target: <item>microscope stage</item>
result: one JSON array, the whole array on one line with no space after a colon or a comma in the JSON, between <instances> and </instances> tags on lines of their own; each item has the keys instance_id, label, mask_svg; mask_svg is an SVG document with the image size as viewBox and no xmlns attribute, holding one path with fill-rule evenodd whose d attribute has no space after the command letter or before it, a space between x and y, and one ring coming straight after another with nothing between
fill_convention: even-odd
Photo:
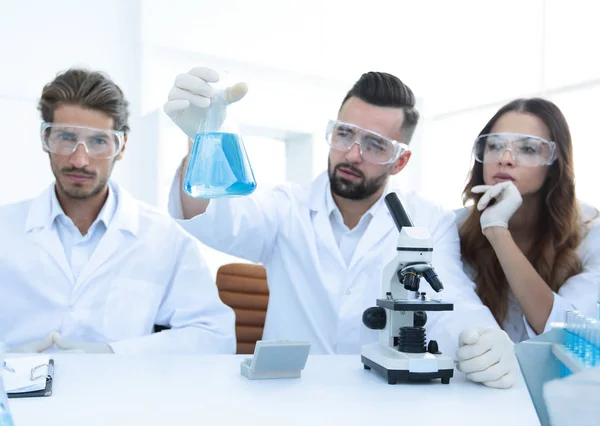
<instances>
[{"instance_id":1,"label":"microscope stage","mask_svg":"<svg viewBox=\"0 0 600 426\"><path fill-rule=\"evenodd\" d=\"M453 311L453 304L451 303L440 300L427 300L415 299L411 300L397 299L392 300L388 299L377 299L376 306L395 311Z\"/></svg>"}]
</instances>

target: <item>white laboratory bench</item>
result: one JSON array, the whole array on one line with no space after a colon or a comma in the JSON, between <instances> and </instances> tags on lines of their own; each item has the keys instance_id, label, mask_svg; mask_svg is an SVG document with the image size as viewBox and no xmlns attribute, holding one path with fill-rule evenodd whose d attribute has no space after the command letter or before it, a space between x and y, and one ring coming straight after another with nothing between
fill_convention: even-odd
<instances>
[{"instance_id":1,"label":"white laboratory bench","mask_svg":"<svg viewBox=\"0 0 600 426\"><path fill-rule=\"evenodd\" d=\"M448 386L438 381L427 383L388 385L386 380L373 371L364 370L359 356L310 356L300 379L252 381L240 375L240 362L247 356L136 356L61 354L52 354L56 364L52 396L43 398L10 399L15 426L170 425L381 425L439 425L534 426L540 424L522 378L511 390L491 389L466 381L458 371Z\"/></svg>"}]
</instances>

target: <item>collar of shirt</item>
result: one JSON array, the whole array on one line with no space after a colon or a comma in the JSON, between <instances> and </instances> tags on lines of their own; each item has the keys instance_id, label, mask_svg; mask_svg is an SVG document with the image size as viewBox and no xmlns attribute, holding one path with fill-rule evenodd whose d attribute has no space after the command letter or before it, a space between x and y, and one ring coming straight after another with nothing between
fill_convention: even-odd
<instances>
[{"instance_id":1,"label":"collar of shirt","mask_svg":"<svg viewBox=\"0 0 600 426\"><path fill-rule=\"evenodd\" d=\"M335 210L339 210L333 199L330 184L328 172L324 170L311 184L308 193L308 197L306 201L310 210L313 211L321 211L325 210L329 215ZM391 192L396 192L400 195L401 192L399 187L390 179L382 195L366 213L370 213L374 216L379 213L379 210L384 202L384 197Z\"/></svg>"},{"instance_id":2,"label":"collar of shirt","mask_svg":"<svg viewBox=\"0 0 600 426\"><path fill-rule=\"evenodd\" d=\"M117 201L115 191L108 185L108 196L101 210L88 231L89 235L101 223L107 230L115 214L117 206ZM58 200L55 187L53 187L51 191L51 196L50 211L48 215L49 221L47 225L48 227L52 227L57 220L68 226L70 224L74 225L72 221L64 212Z\"/></svg>"},{"instance_id":3,"label":"collar of shirt","mask_svg":"<svg viewBox=\"0 0 600 426\"><path fill-rule=\"evenodd\" d=\"M112 208L104 208L109 212L114 212L112 218L110 214L104 219L110 220L110 226L137 237L140 226L140 203L115 182L109 180L109 196L114 198L108 202L109 206L114 203ZM25 221L24 232L28 233L40 229L51 229L53 225L51 213L52 199L55 194L55 184L53 183L39 196L30 200L27 216Z\"/></svg>"},{"instance_id":4,"label":"collar of shirt","mask_svg":"<svg viewBox=\"0 0 600 426\"><path fill-rule=\"evenodd\" d=\"M347 231L350 229L345 225L341 212L338 207L333 198L330 185L328 186L326 192L326 207L330 220L340 226ZM383 196L381 196L363 215L357 225L353 230L361 227L363 223L367 220L369 220L376 215L381 206L383 202Z\"/></svg>"},{"instance_id":5,"label":"collar of shirt","mask_svg":"<svg viewBox=\"0 0 600 426\"><path fill-rule=\"evenodd\" d=\"M374 203L371 207L360 219L358 224L351 230L345 225L342 215L333 198L330 188L329 186L326 191L326 210L329 214L329 220L334 238L346 265L350 264L359 243L366 231L372 219L376 214L382 203L382 197Z\"/></svg>"}]
</instances>

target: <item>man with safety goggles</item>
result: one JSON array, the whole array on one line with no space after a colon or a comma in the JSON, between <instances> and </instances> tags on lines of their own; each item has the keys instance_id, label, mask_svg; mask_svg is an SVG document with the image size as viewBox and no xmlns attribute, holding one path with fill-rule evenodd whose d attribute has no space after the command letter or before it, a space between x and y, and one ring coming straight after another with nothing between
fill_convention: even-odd
<instances>
[{"instance_id":1,"label":"man with safety goggles","mask_svg":"<svg viewBox=\"0 0 600 426\"><path fill-rule=\"evenodd\" d=\"M58 123L48 123L44 122L41 126L41 138L44 148L49 152L62 156L69 156L73 154L81 144L89 157L102 160L113 159L120 154L124 145L125 137L125 133L121 131L101 129Z\"/></svg>"},{"instance_id":2,"label":"man with safety goggles","mask_svg":"<svg viewBox=\"0 0 600 426\"><path fill-rule=\"evenodd\" d=\"M326 140L332 149L329 159L329 169L331 190L342 198L350 200L362 200L367 199L377 193L387 181L390 174L396 174L399 168L406 164L411 154L407 145L356 125L337 120L330 120L327 127ZM362 168L357 167L357 163L364 163ZM401 158L395 168L394 164Z\"/></svg>"},{"instance_id":3,"label":"man with safety goggles","mask_svg":"<svg viewBox=\"0 0 600 426\"><path fill-rule=\"evenodd\" d=\"M128 103L119 87L103 74L80 69L71 69L59 75L43 89L39 107L43 121L40 132L42 147L48 154L55 180L44 193L34 199L0 208L0 278L3 282L0 300L0 336L10 352L41 352L50 348L99 353L138 353L161 352L184 353L231 353L235 352L234 317L232 310L220 301L214 281L200 254L198 242L183 231L174 220L137 201L115 182L110 179L115 163L123 157L128 137ZM165 327L163 332L152 334L155 325Z\"/></svg>"},{"instance_id":4,"label":"man with safety goggles","mask_svg":"<svg viewBox=\"0 0 600 426\"><path fill-rule=\"evenodd\" d=\"M336 120L330 120L327 127L326 138L329 145L333 148L340 151L349 151L355 144L359 145L361 157L367 161L374 164L389 164L394 162L403 154L409 150L406 144L389 139L376 133L352 124Z\"/></svg>"},{"instance_id":5,"label":"man with safety goggles","mask_svg":"<svg viewBox=\"0 0 600 426\"><path fill-rule=\"evenodd\" d=\"M408 147L419 118L412 90L395 76L379 72L370 72L362 75L343 100L336 119L329 122L325 134L329 147L328 170L315 179L309 188L287 183L271 191L257 192L248 197L206 200L192 198L182 190L182 178L190 156L185 157L173 183L170 199L170 211L191 234L216 249L266 266L270 295L269 306L262 338L266 340L287 339L310 341L312 353L360 353L361 345L377 341L377 332L362 326L362 313L380 296L382 269L395 257L398 232L383 199L390 192L402 192L390 178L403 170L412 155ZM495 330L483 342L474 337L469 344L495 347L506 338L487 308L482 305L474 292L455 293L453 289L469 287L470 281L462 271L458 236L453 214L412 192L401 193L403 204L417 226L426 227L433 237L433 264L458 312L446 315L431 313L427 334L442 342L441 349L452 355L457 346L459 334L470 326ZM215 94L211 84L219 81L219 75L211 69L196 68L177 77L164 110L192 141ZM506 387L511 385L515 376L512 368L499 368L485 380L472 379L491 386ZM230 103L238 101L248 92L244 82L227 88L223 95ZM472 360L483 371L496 364L496 360L474 355ZM460 280L468 280L468 285L457 285Z\"/></svg>"}]
</instances>

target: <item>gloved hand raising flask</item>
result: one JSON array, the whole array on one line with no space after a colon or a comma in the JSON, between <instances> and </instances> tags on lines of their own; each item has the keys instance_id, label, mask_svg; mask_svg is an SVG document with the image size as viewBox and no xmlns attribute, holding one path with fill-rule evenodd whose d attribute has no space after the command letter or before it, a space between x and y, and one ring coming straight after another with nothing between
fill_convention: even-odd
<instances>
[{"instance_id":1,"label":"gloved hand raising flask","mask_svg":"<svg viewBox=\"0 0 600 426\"><path fill-rule=\"evenodd\" d=\"M165 106L165 110L169 116L194 142L183 185L186 192L195 198L215 198L239 195L248 195L256 189L256 183L238 127L227 109L228 105L241 99L247 93L247 87L243 82L228 87L225 75L220 75L213 70L205 68L194 68L189 73L181 75L177 78L169 97L169 101Z\"/></svg>"}]
</instances>

